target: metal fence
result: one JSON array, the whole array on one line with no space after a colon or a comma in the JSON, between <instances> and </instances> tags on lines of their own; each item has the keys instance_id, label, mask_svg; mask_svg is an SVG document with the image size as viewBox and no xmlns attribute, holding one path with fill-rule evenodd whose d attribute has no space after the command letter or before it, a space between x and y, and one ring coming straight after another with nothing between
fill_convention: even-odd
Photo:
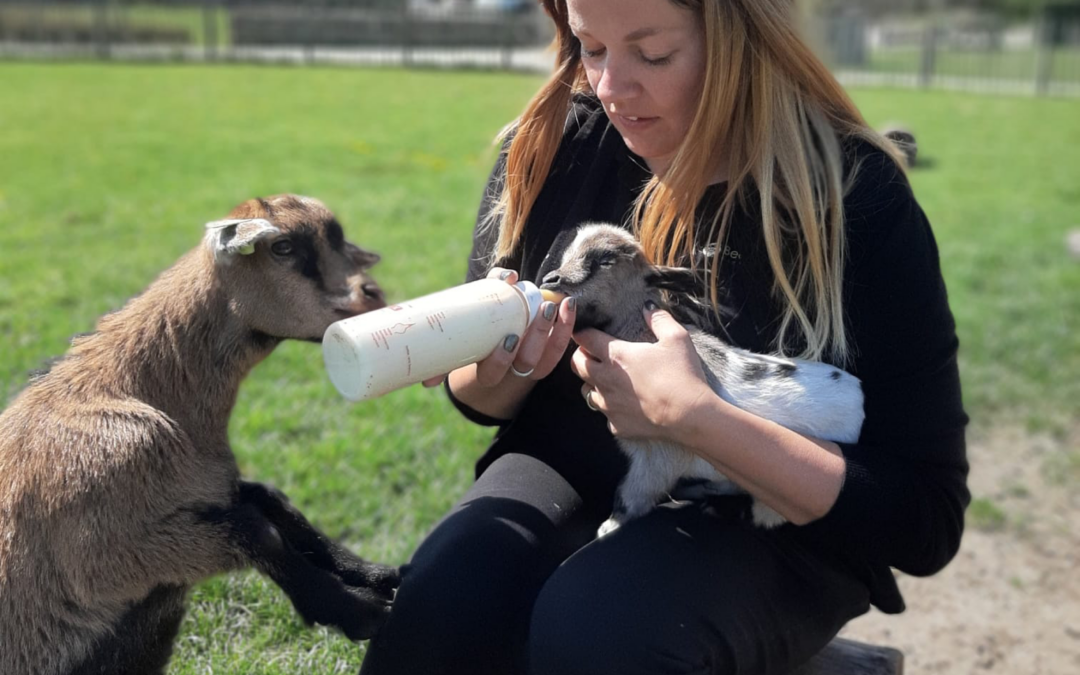
<instances>
[{"instance_id":1,"label":"metal fence","mask_svg":"<svg viewBox=\"0 0 1080 675\"><path fill-rule=\"evenodd\" d=\"M550 69L554 57L545 50L554 35L549 21L534 2L507 0L441 1L319 0L0 0L0 58L94 58L120 60L229 61L377 64L543 70Z\"/></svg>"},{"instance_id":2,"label":"metal fence","mask_svg":"<svg viewBox=\"0 0 1080 675\"><path fill-rule=\"evenodd\" d=\"M1024 21L1010 21L999 15L982 13L918 16L873 16L857 9L813 17L808 24L808 30L822 54L840 80L846 84L868 84L1018 94L1080 96L1080 6L1049 8L1035 18Z\"/></svg>"},{"instance_id":3,"label":"metal fence","mask_svg":"<svg viewBox=\"0 0 1080 675\"><path fill-rule=\"evenodd\" d=\"M0 58L91 58L129 60L238 61L363 64L549 70L554 57L546 48L552 36L551 25L534 0L0 0ZM888 16L849 2L843 9L817 13L807 19L807 32L844 84L867 84L1045 95L1080 96L1080 6L1052 6L1033 20L1017 21L985 13Z\"/></svg>"}]
</instances>

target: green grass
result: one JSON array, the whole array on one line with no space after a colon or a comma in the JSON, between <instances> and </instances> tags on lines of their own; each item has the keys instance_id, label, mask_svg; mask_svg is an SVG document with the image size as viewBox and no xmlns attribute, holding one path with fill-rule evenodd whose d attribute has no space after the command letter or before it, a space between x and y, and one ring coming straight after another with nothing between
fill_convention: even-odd
<instances>
[{"instance_id":1,"label":"green grass","mask_svg":"<svg viewBox=\"0 0 1080 675\"><path fill-rule=\"evenodd\" d=\"M1004 530L1008 520L1006 513L991 500L984 498L977 498L972 500L966 514L967 519L971 527L978 530L989 532L994 532Z\"/></svg>"},{"instance_id":2,"label":"green grass","mask_svg":"<svg viewBox=\"0 0 1080 675\"><path fill-rule=\"evenodd\" d=\"M493 74L240 67L0 64L0 373L0 399L11 397L40 362L65 351L69 335L91 329L97 316L121 305L201 237L202 225L248 197L290 191L321 197L338 213L352 239L385 255L374 273L396 300L457 284L464 273L476 203L494 155L489 142L541 81L534 77ZM899 119L913 127L932 166L912 172L916 192L934 225L960 331L966 402L979 426L1004 419L1055 425L1080 415L1080 264L1068 258L1063 243L1066 230L1080 225L1080 102L992 98L953 94L862 90L855 97L873 123ZM323 373L318 348L307 344L285 344L243 386L230 428L243 472L279 485L320 526L372 559L402 563L439 516L469 484L473 464L490 434L459 419L440 393L417 387L353 406L336 396ZM330 631L304 629L281 592L254 574L236 574L214 579L195 589L171 674L355 673L364 651Z\"/></svg>"},{"instance_id":3,"label":"green grass","mask_svg":"<svg viewBox=\"0 0 1080 675\"><path fill-rule=\"evenodd\" d=\"M934 227L961 343L961 366L966 404L975 421L984 425L1001 420L1022 420L1034 426L1058 429L1080 419L1080 262L1069 257L1064 241L1068 230L1080 227L1080 129L1080 101L973 96L949 93L864 90L856 93L856 101L872 123L901 119L916 132L927 167L910 172L916 194Z\"/></svg>"}]
</instances>

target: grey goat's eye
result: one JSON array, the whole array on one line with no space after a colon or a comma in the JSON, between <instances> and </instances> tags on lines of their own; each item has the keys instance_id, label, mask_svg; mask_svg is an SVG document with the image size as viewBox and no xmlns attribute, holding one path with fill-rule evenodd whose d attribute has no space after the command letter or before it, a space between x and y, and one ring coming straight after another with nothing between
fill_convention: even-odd
<instances>
[{"instance_id":1,"label":"grey goat's eye","mask_svg":"<svg viewBox=\"0 0 1080 675\"><path fill-rule=\"evenodd\" d=\"M599 259L599 265L606 268L614 266L618 259L614 256L607 256Z\"/></svg>"},{"instance_id":2,"label":"grey goat's eye","mask_svg":"<svg viewBox=\"0 0 1080 675\"><path fill-rule=\"evenodd\" d=\"M275 255L286 256L291 255L295 250L292 242L286 239L275 241L271 246L271 250Z\"/></svg>"}]
</instances>

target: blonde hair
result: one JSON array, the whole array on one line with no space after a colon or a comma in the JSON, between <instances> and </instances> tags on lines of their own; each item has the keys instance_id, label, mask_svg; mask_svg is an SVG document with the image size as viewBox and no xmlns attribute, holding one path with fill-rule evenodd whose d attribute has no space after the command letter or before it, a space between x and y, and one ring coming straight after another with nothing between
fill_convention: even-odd
<instances>
[{"instance_id":1,"label":"blonde hair","mask_svg":"<svg viewBox=\"0 0 1080 675\"><path fill-rule=\"evenodd\" d=\"M697 236L696 210L712 177L718 172L727 178L726 196L710 224L707 239L722 247L734 214L756 197L767 254L783 309L774 348L786 354L797 337L804 342L800 357L844 363L851 353L844 322L842 291L845 250L843 199L855 171L845 179L840 137L861 137L886 151L902 166L895 148L870 129L845 91L798 35L790 0L668 0L698 13L704 30L707 55L701 98L690 128L664 176L651 178L637 199L632 226L653 262L672 265L692 258ZM500 227L494 257L507 259L515 251L530 212L544 184L560 142L573 94L588 91L578 42L569 29L565 0L542 0L555 23L558 58L554 74L530 102L519 119L507 151L505 181L492 215ZM714 308L718 307L719 266L723 255L712 257L710 297Z\"/></svg>"}]
</instances>

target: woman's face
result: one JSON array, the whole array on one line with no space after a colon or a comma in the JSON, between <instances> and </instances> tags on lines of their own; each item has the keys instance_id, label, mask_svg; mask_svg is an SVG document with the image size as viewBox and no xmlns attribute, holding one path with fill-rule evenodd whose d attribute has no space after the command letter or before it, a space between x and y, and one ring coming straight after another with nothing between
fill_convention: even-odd
<instances>
[{"instance_id":1,"label":"woman's face","mask_svg":"<svg viewBox=\"0 0 1080 675\"><path fill-rule=\"evenodd\" d=\"M670 0L567 0L570 27L581 43L582 59L590 85L602 103L608 116L631 151L645 159L654 173L662 175L670 164L693 119L703 83L705 64L705 40L700 21L693 11L676 5Z\"/></svg>"}]
</instances>

